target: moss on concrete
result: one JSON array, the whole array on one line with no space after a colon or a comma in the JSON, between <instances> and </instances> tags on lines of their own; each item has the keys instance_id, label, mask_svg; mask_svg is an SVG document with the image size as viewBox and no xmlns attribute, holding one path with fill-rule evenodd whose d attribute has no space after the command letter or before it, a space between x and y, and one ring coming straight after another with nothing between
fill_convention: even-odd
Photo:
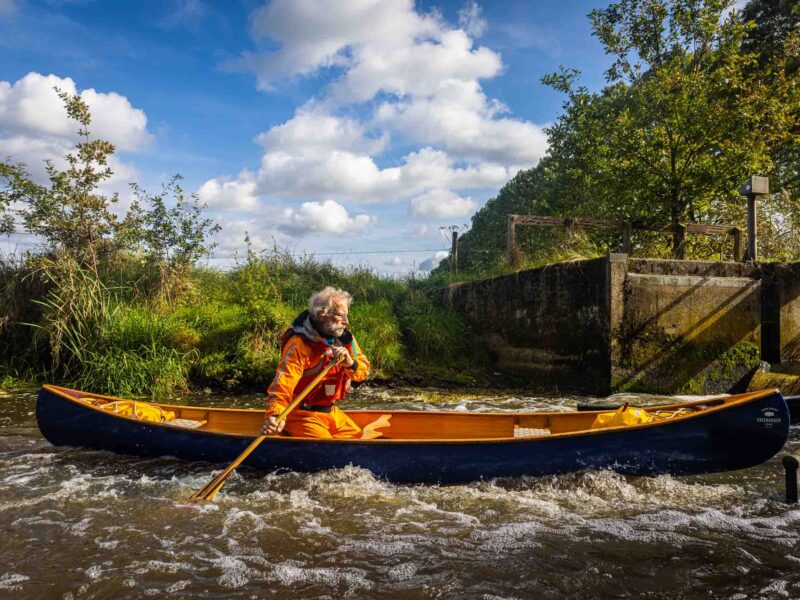
<instances>
[{"instance_id":1,"label":"moss on concrete","mask_svg":"<svg viewBox=\"0 0 800 600\"><path fill-rule=\"evenodd\" d=\"M760 347L755 343L750 341L740 342L721 353L717 349L709 348L700 350L698 358L708 361L708 365L695 376L688 380L676 391L680 394L705 394L727 392L746 376L750 372L757 367L760 361Z\"/></svg>"},{"instance_id":2,"label":"moss on concrete","mask_svg":"<svg viewBox=\"0 0 800 600\"><path fill-rule=\"evenodd\" d=\"M800 395L800 363L788 363L790 364L775 365L771 366L769 371L759 371L754 374L748 386L748 391L753 391L771 388L779 388L784 395Z\"/></svg>"}]
</instances>

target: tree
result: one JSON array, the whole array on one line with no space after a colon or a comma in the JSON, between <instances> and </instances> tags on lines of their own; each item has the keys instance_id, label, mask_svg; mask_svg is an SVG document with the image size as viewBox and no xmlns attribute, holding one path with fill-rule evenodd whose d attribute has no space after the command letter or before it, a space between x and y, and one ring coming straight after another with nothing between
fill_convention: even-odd
<instances>
[{"instance_id":1,"label":"tree","mask_svg":"<svg viewBox=\"0 0 800 600\"><path fill-rule=\"evenodd\" d=\"M731 0L619 0L590 13L594 34L612 60L603 89L593 93L579 83L580 72L566 68L543 77L541 81L566 95L563 112L547 131L550 147L536 168L520 173L473 217L472 229L460 242L461 268L485 270L500 261L505 244L505 215L514 213L606 218L664 224L687 222L742 224L745 212L737 190L750 174L770 175L777 193L762 206L762 239L775 257L797 255L786 240L800 230L800 208L794 191L800 175L800 90L798 5L790 0L752 0L742 15L731 9ZM535 264L565 254L566 240L552 231L537 229L519 242ZM639 233L635 238L637 251L652 256L666 255L663 235ZM607 232L590 231L574 248L592 254L604 244L616 243ZM695 238L696 257L718 255L723 241L711 246ZM673 249L679 243L676 235L671 242Z\"/></svg>"},{"instance_id":2,"label":"tree","mask_svg":"<svg viewBox=\"0 0 800 600\"><path fill-rule=\"evenodd\" d=\"M618 214L627 218L650 218L675 224L685 221L714 223L729 217L731 205L740 206L738 187L751 173L770 173L775 149L791 137L797 101L796 83L785 72L785 57L777 57L757 71L758 54L746 48L748 24L741 21L735 12L723 17L731 3L726 0L622 0L590 13L594 34L614 60L606 75L609 86L597 95L573 86L572 74L563 73L545 78L545 82L569 94L565 117L551 130L551 153L564 166L581 171L573 197L597 199L595 206L607 214Z\"/></svg>"},{"instance_id":3,"label":"tree","mask_svg":"<svg viewBox=\"0 0 800 600\"><path fill-rule=\"evenodd\" d=\"M26 230L42 237L52 250L62 251L96 273L99 256L106 251L118 225L117 218L108 208L117 201L117 195L106 196L98 192L98 185L113 175L107 161L116 148L109 141L90 139L91 114L88 107L78 94L72 95L55 88L56 92L64 103L68 116L79 123L78 134L81 138L74 151L66 155L67 168L61 171L49 160L45 161L49 185L39 185L32 180L24 164L0 163L0 174L6 185L0 193L0 209L6 208L6 225L13 229L13 218L9 219L8 207L18 204L22 206L16 211Z\"/></svg>"},{"instance_id":4,"label":"tree","mask_svg":"<svg viewBox=\"0 0 800 600\"><path fill-rule=\"evenodd\" d=\"M158 272L158 278L153 291L155 296L162 296L170 304L176 299L185 276L198 260L212 251L215 245L208 242L208 237L218 232L221 228L211 220L202 218L203 207L195 194L187 197L179 183L183 177L176 175L163 186L161 195L150 195L137 184L130 184L135 196L125 219L118 228L118 243L132 253L142 258L147 272ZM171 196L173 207L168 207L167 200Z\"/></svg>"}]
</instances>

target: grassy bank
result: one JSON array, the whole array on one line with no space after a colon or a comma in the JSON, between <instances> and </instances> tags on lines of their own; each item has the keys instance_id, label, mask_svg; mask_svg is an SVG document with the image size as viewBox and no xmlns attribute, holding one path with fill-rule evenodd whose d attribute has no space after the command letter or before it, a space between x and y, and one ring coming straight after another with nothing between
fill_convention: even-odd
<instances>
[{"instance_id":1,"label":"grassy bank","mask_svg":"<svg viewBox=\"0 0 800 600\"><path fill-rule=\"evenodd\" d=\"M390 281L366 269L344 269L308 258L298 259L280 252L251 254L228 272L193 267L175 275L167 288L152 272L152 267L119 255L95 272L66 257L31 256L2 264L4 286L0 310L0 379L33 381L53 381L113 394L165 396L193 388L240 391L264 388L273 375L280 353L279 338L297 314L305 309L310 294L330 284L352 293L351 328L373 364L373 379L439 380L453 384L471 384L470 365L477 363L474 349L466 343L465 325L457 316L433 303L426 293L443 282L436 280Z\"/></svg>"}]
</instances>

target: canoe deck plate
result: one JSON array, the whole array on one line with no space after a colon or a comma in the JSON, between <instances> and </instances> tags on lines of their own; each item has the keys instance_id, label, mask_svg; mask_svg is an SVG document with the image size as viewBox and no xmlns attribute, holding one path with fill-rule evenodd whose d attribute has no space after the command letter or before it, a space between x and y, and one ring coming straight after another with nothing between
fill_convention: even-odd
<instances>
[{"instance_id":1,"label":"canoe deck plate","mask_svg":"<svg viewBox=\"0 0 800 600\"><path fill-rule=\"evenodd\" d=\"M551 434L550 430L546 428L533 428L515 427L514 432L514 437L538 437L547 436Z\"/></svg>"}]
</instances>

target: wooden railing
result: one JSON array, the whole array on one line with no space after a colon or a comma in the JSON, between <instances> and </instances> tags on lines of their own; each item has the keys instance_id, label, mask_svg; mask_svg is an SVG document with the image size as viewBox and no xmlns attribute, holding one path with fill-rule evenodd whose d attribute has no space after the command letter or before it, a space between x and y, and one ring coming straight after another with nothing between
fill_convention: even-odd
<instances>
[{"instance_id":1,"label":"wooden railing","mask_svg":"<svg viewBox=\"0 0 800 600\"><path fill-rule=\"evenodd\" d=\"M507 253L509 264L513 264L517 253L516 225L549 226L561 226L571 233L578 227L589 227L616 230L622 232L622 252L630 254L632 250L632 231L637 230L674 233L676 242L672 255L677 259L685 259L686 236L690 234L709 235L730 235L733 240L733 255L736 262L742 261L744 231L736 225L715 225L688 223L660 225L639 221L620 221L591 218L520 215L507 215Z\"/></svg>"}]
</instances>

